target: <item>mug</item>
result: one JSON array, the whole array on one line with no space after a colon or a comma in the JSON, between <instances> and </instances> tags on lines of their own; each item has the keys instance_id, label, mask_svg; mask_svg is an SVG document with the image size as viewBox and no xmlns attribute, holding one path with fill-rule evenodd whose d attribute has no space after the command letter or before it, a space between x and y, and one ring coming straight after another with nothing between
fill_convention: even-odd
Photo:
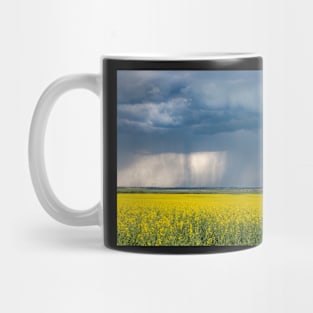
<instances>
[{"instance_id":1,"label":"mug","mask_svg":"<svg viewBox=\"0 0 313 313\"><path fill-rule=\"evenodd\" d=\"M197 56L177 57L126 57L110 56L102 58L102 74L85 74L66 76L53 82L40 97L32 119L29 142L29 163L31 176L35 191L42 206L53 218L62 223L75 226L100 225L106 246L113 249L138 252L167 253L203 253L233 251L256 246L262 242L262 59L259 55L248 53L215 53ZM44 161L44 140L48 117L55 102L65 92L79 88L87 89L100 96L102 116L102 168L101 172L102 184L101 202L86 211L75 210L64 205L57 197L49 184Z\"/></svg>"}]
</instances>

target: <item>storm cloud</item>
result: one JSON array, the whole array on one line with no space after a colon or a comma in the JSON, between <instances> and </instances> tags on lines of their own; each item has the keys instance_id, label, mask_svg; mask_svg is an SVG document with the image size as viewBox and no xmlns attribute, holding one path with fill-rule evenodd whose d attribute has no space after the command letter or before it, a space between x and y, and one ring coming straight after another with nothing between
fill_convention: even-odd
<instances>
[{"instance_id":1,"label":"storm cloud","mask_svg":"<svg viewBox=\"0 0 313 313\"><path fill-rule=\"evenodd\" d=\"M118 132L118 186L193 187L233 187L262 186L261 168L262 162L261 152L262 100L261 71L148 71L144 70L128 71L118 71L117 92Z\"/></svg>"}]
</instances>

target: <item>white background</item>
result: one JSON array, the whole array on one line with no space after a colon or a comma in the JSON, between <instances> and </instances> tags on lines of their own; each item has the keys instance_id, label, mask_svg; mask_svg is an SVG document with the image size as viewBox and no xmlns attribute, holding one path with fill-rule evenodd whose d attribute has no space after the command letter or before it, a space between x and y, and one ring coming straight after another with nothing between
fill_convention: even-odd
<instances>
[{"instance_id":1,"label":"white background","mask_svg":"<svg viewBox=\"0 0 313 313\"><path fill-rule=\"evenodd\" d=\"M313 119L312 91L313 53L312 34L313 24L311 1L299 0L235 0L202 1L168 0L97 1L65 0L3 0L0 5L1 58L0 63L1 87L0 120L1 157L0 172L1 194L0 243L1 263L0 276L1 312L119 312L135 313L146 312L248 312L313 312L313 250L312 203L313 151L312 147ZM103 248L100 230L96 227L76 228L62 225L51 219L40 206L32 189L27 162L27 144L30 121L37 100L44 88L54 79L65 74L85 72L99 72L100 55L111 53L176 53L205 51L252 51L264 55L264 240L260 247L242 252L212 255L145 255L116 252ZM48 128L46 150L48 171L55 191L65 203L79 209L87 208L97 202L100 196L100 135L99 102L95 96L84 91L75 91L61 98L52 114Z\"/></svg>"}]
</instances>

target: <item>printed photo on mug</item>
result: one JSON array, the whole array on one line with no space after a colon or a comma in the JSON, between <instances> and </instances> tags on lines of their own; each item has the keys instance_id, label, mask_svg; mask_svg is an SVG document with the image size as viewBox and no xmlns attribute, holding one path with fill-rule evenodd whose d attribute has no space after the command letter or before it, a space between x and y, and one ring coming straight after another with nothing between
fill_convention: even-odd
<instances>
[{"instance_id":1,"label":"printed photo on mug","mask_svg":"<svg viewBox=\"0 0 313 313\"><path fill-rule=\"evenodd\" d=\"M260 70L119 70L117 74L117 245L126 246L252 246L260 243L262 236L262 176L261 167L262 89L261 80L262 74Z\"/></svg>"}]
</instances>

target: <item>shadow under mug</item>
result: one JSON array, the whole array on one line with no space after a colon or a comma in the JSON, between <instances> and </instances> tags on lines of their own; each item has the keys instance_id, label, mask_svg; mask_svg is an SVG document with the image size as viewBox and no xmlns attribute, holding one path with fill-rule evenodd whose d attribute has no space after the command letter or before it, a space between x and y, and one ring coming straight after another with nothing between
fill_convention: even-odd
<instances>
[{"instance_id":1,"label":"shadow under mug","mask_svg":"<svg viewBox=\"0 0 313 313\"><path fill-rule=\"evenodd\" d=\"M53 218L62 223L77 226L100 225L102 230L105 245L110 248L127 251L161 253L204 253L240 250L259 245L262 240L262 58L256 54L244 53L215 53L197 56L183 57L102 57L102 74L81 74L62 77L51 84L40 97L32 119L29 142L29 164L33 185L41 205ZM77 88L88 89L100 97L102 117L102 193L100 202L88 210L80 211L67 207L57 198L50 185L47 175L44 158L44 138L50 112L57 99L66 92Z\"/></svg>"}]
</instances>

